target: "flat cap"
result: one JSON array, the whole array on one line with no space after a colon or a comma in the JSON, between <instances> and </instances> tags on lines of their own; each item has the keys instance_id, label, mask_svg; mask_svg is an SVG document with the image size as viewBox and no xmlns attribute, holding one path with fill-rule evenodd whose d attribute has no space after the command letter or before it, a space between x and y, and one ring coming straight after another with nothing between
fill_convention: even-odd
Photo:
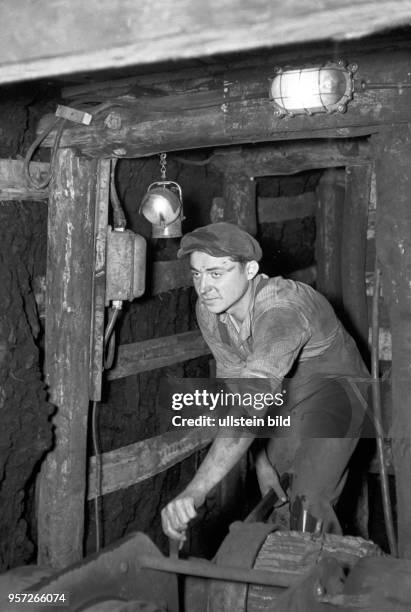
<instances>
[{"instance_id":1,"label":"flat cap","mask_svg":"<svg viewBox=\"0 0 411 612\"><path fill-rule=\"evenodd\" d=\"M226 256L240 257L246 260L254 260L259 261L262 256L262 251L258 242L248 233L241 229L237 225L227 222L219 222L198 228L191 232L183 236L177 255L179 259L195 251L201 251L217 257Z\"/></svg>"}]
</instances>

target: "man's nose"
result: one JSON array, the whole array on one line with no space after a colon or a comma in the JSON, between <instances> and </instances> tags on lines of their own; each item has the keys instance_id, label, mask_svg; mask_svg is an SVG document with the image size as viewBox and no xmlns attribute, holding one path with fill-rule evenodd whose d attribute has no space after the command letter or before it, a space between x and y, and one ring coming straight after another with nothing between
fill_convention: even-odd
<instances>
[{"instance_id":1,"label":"man's nose","mask_svg":"<svg viewBox=\"0 0 411 612\"><path fill-rule=\"evenodd\" d=\"M200 279L199 290L201 294L207 293L210 287L207 275L202 275Z\"/></svg>"}]
</instances>

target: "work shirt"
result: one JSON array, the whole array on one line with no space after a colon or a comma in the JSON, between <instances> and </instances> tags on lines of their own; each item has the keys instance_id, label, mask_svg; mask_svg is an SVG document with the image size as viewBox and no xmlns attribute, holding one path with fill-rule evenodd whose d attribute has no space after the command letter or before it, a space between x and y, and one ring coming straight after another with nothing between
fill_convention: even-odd
<instances>
[{"instance_id":1,"label":"work shirt","mask_svg":"<svg viewBox=\"0 0 411 612\"><path fill-rule=\"evenodd\" d=\"M284 377L289 376L287 386L290 409L295 408L307 395L312 393L324 377L345 376L361 379L369 376L354 342L338 320L329 302L309 285L280 277L269 278L264 275L257 275L252 281L252 290L250 306L244 321L239 325L228 312L217 315L209 311L199 297L196 309L198 323L203 336L216 360L217 378L243 379L263 379L270 384L270 389L282 390Z\"/></svg>"}]
</instances>

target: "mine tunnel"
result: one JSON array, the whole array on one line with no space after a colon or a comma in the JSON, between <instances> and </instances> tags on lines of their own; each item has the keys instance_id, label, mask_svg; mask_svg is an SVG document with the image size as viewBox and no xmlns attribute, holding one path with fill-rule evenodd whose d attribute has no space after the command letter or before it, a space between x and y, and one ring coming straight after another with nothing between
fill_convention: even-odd
<instances>
[{"instance_id":1,"label":"mine tunnel","mask_svg":"<svg viewBox=\"0 0 411 612\"><path fill-rule=\"evenodd\" d=\"M6 0L0 10L6 29L0 56L0 377L0 611L58 609L123 612L246 612L306 610L408 610L411 606L408 572L411 552L410 437L411 298L410 137L411 2L387 2L383 18L378 2L298 2L286 11L279 3L207 2L190 10L180 1L156 9L145 4L144 18L132 5L62 2L58 15L45 5L38 15L33 4L16 7ZM322 474L333 474L335 493L310 505L305 494L308 480L324 485ZM321 433L292 434L286 418L307 424L317 414ZM292 463L282 470L273 458L277 448L291 449L297 444ZM350 420L342 434L328 424L343 420L339 402L350 401ZM245 403L245 398L270 397L272 407ZM343 392L321 396L330 378ZM235 411L227 410L222 398L239 398ZM164 39L172 24L175 50Z\"/></svg>"}]
</instances>

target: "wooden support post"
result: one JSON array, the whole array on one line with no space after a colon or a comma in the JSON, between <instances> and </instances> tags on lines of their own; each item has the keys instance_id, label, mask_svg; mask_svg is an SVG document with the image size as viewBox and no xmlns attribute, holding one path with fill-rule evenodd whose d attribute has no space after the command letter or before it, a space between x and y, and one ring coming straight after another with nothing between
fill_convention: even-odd
<instances>
[{"instance_id":1,"label":"wooden support post","mask_svg":"<svg viewBox=\"0 0 411 612\"><path fill-rule=\"evenodd\" d=\"M372 165L358 166L346 166L346 188L344 208L341 256L341 269L344 315L344 323L356 341L364 358L368 361L368 310L367 305L365 267L366 261L367 229L368 209L370 194Z\"/></svg>"},{"instance_id":2,"label":"wooden support post","mask_svg":"<svg viewBox=\"0 0 411 612\"><path fill-rule=\"evenodd\" d=\"M341 310L342 294L341 265L341 231L343 218L345 191L345 174L343 169L330 169L325 171L319 182L317 190L316 235L317 289L328 298L337 311Z\"/></svg>"},{"instance_id":3,"label":"wooden support post","mask_svg":"<svg viewBox=\"0 0 411 612\"><path fill-rule=\"evenodd\" d=\"M411 134L409 129L397 128L383 133L374 140L376 148L376 178L377 196L376 241L377 254L382 271L383 291L384 299L388 306L392 336L392 439L393 459L396 483L399 553L401 557L411 558L411 496L410 477L411 455L411 412L410 408L411 388L411 215L410 196Z\"/></svg>"},{"instance_id":4,"label":"wooden support post","mask_svg":"<svg viewBox=\"0 0 411 612\"><path fill-rule=\"evenodd\" d=\"M55 423L55 445L43 464L39 484L38 529L38 560L40 564L61 568L80 560L83 554L83 532L86 489L86 465L87 422L89 403L89 355L92 291L93 247L96 162L77 157L71 148L57 152L50 191L48 231L46 326L46 372L51 402L56 406Z\"/></svg>"},{"instance_id":5,"label":"wooden support post","mask_svg":"<svg viewBox=\"0 0 411 612\"><path fill-rule=\"evenodd\" d=\"M224 172L223 179L223 198L214 198L211 216L212 222L225 221L237 224L252 235L256 235L257 231L256 189L254 180L245 174L236 172Z\"/></svg>"}]
</instances>

